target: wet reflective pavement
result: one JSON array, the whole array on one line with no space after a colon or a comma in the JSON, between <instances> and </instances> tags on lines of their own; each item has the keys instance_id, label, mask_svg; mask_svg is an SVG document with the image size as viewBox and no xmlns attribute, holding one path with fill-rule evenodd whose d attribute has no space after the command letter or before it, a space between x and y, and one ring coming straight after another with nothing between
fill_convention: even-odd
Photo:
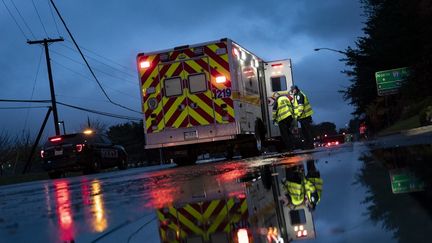
<instances>
[{"instance_id":1,"label":"wet reflective pavement","mask_svg":"<svg viewBox=\"0 0 432 243\"><path fill-rule=\"evenodd\" d=\"M384 139L367 143L354 143L291 155L275 155L243 160L207 163L184 167L163 166L159 167L132 169L78 177L5 186L0 187L0 242L284 242L300 240L320 242L430 242L427 235L432 229L432 194L430 189L432 177L432 157L431 134L396 136L392 139ZM293 191L287 189L288 182L298 182L301 202L295 203ZM307 184L315 178L322 180L322 187L317 183Z\"/></svg>"}]
</instances>

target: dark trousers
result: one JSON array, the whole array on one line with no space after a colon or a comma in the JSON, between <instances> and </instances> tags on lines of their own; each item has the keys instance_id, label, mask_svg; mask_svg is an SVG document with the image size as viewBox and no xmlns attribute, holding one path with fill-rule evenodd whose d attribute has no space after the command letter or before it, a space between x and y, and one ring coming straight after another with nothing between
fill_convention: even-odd
<instances>
[{"instance_id":1,"label":"dark trousers","mask_svg":"<svg viewBox=\"0 0 432 243\"><path fill-rule=\"evenodd\" d=\"M304 144L306 149L310 149L314 148L312 134L312 119L310 116L299 120L301 127L302 134L305 141L305 143Z\"/></svg>"},{"instance_id":2,"label":"dark trousers","mask_svg":"<svg viewBox=\"0 0 432 243\"><path fill-rule=\"evenodd\" d=\"M314 160L307 160L307 178L320 178L320 172L316 169L315 162Z\"/></svg>"},{"instance_id":3,"label":"dark trousers","mask_svg":"<svg viewBox=\"0 0 432 243\"><path fill-rule=\"evenodd\" d=\"M293 120L291 116L289 116L289 117L279 122L278 125L280 130L281 136L287 150L292 150L293 148L293 144L292 140L293 136L291 132L291 128L292 120Z\"/></svg>"}]
</instances>

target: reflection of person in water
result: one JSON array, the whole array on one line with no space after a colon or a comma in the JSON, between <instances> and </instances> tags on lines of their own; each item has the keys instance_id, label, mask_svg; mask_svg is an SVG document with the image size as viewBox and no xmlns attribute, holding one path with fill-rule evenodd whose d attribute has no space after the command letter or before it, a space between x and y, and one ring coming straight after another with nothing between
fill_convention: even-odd
<instances>
[{"instance_id":1,"label":"reflection of person in water","mask_svg":"<svg viewBox=\"0 0 432 243\"><path fill-rule=\"evenodd\" d=\"M294 208L304 203L307 205L310 210L314 210L316 206L319 202L321 198L322 190L322 186L323 182L320 176L320 173L315 166L314 160L307 160L307 174L305 177L304 168L302 164L289 167L285 167L286 177L282 183L286 194L283 200L288 207Z\"/></svg>"},{"instance_id":2,"label":"reflection of person in water","mask_svg":"<svg viewBox=\"0 0 432 243\"><path fill-rule=\"evenodd\" d=\"M315 165L314 160L308 160L307 163L307 175L304 180L304 185L306 194L307 202L309 209L314 210L316 206L320 201L321 198L323 181L320 176L320 172L316 169Z\"/></svg>"},{"instance_id":3,"label":"reflection of person in water","mask_svg":"<svg viewBox=\"0 0 432 243\"><path fill-rule=\"evenodd\" d=\"M282 182L286 193L285 196L284 200L287 200L287 204L291 207L295 207L300 205L304 203L305 193L305 189L303 185L304 175L303 169L303 165L296 165L294 166L285 168L286 176L285 180Z\"/></svg>"}]
</instances>

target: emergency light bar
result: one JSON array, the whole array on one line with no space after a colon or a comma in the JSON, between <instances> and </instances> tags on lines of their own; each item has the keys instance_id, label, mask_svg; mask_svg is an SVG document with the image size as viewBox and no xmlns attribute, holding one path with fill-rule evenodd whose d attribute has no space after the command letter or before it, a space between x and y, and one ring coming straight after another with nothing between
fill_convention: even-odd
<instances>
[{"instance_id":1,"label":"emergency light bar","mask_svg":"<svg viewBox=\"0 0 432 243\"><path fill-rule=\"evenodd\" d=\"M281 67L284 65L282 63L278 63L276 64L272 64L271 66L275 68Z\"/></svg>"}]
</instances>

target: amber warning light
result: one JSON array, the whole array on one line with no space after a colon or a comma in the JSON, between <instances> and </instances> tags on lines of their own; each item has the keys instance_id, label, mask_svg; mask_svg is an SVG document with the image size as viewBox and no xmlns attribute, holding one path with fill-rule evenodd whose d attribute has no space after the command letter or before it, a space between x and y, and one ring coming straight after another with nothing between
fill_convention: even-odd
<instances>
[{"instance_id":1,"label":"amber warning light","mask_svg":"<svg viewBox=\"0 0 432 243\"><path fill-rule=\"evenodd\" d=\"M219 76L217 77L216 78L216 83L225 83L226 81L226 77L224 76Z\"/></svg>"},{"instance_id":2,"label":"amber warning light","mask_svg":"<svg viewBox=\"0 0 432 243\"><path fill-rule=\"evenodd\" d=\"M142 69L150 67L150 62L148 61L141 61L140 64L140 68L142 68Z\"/></svg>"}]
</instances>

